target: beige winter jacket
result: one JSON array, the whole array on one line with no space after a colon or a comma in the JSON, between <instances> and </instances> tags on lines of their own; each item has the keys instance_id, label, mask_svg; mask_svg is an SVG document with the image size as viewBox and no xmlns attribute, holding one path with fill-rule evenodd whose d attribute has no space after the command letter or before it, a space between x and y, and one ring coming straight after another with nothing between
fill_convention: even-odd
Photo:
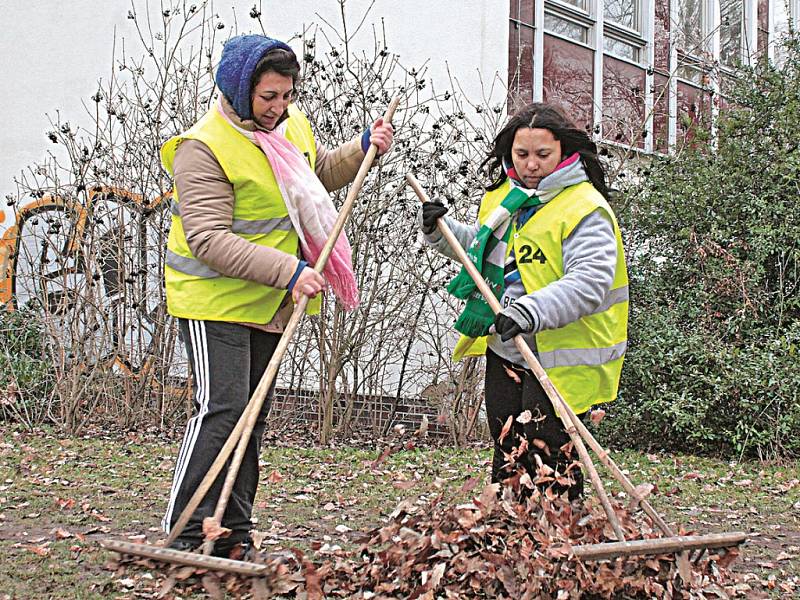
<instances>
[{"instance_id":1,"label":"beige winter jacket","mask_svg":"<svg viewBox=\"0 0 800 600\"><path fill-rule=\"evenodd\" d=\"M174 179L180 202L181 219L188 246L195 257L226 276L254 281L274 288L286 288L299 265L299 258L276 249L256 245L235 234L231 230L234 201L233 187L213 153L205 144L197 140L184 140L178 148L174 160ZM331 151L317 142L315 173L329 192L334 191L353 181L364 156L359 136ZM291 296L287 294L286 300L268 325L243 323L266 331L281 332L293 310ZM238 127L251 131L258 127L254 121L240 119L228 102L223 99L223 107L226 114Z\"/></svg>"}]
</instances>

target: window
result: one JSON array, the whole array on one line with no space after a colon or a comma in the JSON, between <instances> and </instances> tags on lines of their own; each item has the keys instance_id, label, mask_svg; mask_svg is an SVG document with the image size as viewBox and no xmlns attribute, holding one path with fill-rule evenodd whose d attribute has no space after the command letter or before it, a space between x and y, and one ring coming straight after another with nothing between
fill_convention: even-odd
<instances>
[{"instance_id":1,"label":"window","mask_svg":"<svg viewBox=\"0 0 800 600\"><path fill-rule=\"evenodd\" d=\"M606 0L604 7L604 18L607 23L611 22L635 31L640 31L639 4L638 0Z\"/></svg>"},{"instance_id":2,"label":"window","mask_svg":"<svg viewBox=\"0 0 800 600\"><path fill-rule=\"evenodd\" d=\"M618 57L637 63L641 62L646 41L641 36L642 29L641 14L641 0L607 0L604 4L604 30L603 43L604 51Z\"/></svg>"},{"instance_id":3,"label":"window","mask_svg":"<svg viewBox=\"0 0 800 600\"><path fill-rule=\"evenodd\" d=\"M531 102L533 98L533 47L535 30L533 20L533 0L511 0L509 35L509 106L513 107Z\"/></svg>"},{"instance_id":4,"label":"window","mask_svg":"<svg viewBox=\"0 0 800 600\"><path fill-rule=\"evenodd\" d=\"M574 21L550 13L546 13L544 17L544 22L545 30L558 35L584 44L588 42L588 28Z\"/></svg>"},{"instance_id":5,"label":"window","mask_svg":"<svg viewBox=\"0 0 800 600\"><path fill-rule=\"evenodd\" d=\"M785 60L785 53L781 45L788 35L791 28L797 28L798 5L797 0L770 0L773 8L773 31L770 37L770 52L773 53L775 63L781 65Z\"/></svg>"},{"instance_id":6,"label":"window","mask_svg":"<svg viewBox=\"0 0 800 600\"><path fill-rule=\"evenodd\" d=\"M733 66L740 62L742 57L744 34L744 5L743 0L720 0L720 60L723 65Z\"/></svg>"},{"instance_id":7,"label":"window","mask_svg":"<svg viewBox=\"0 0 800 600\"><path fill-rule=\"evenodd\" d=\"M676 29L678 36L678 47L686 54L697 56L702 56L706 51L708 44L705 25L707 19L704 0L677 0L678 8L678 21Z\"/></svg>"},{"instance_id":8,"label":"window","mask_svg":"<svg viewBox=\"0 0 800 600\"><path fill-rule=\"evenodd\" d=\"M604 50L607 52L619 57L625 58L633 62L640 62L640 47L636 45L622 41L608 35L605 35L603 40Z\"/></svg>"}]
</instances>

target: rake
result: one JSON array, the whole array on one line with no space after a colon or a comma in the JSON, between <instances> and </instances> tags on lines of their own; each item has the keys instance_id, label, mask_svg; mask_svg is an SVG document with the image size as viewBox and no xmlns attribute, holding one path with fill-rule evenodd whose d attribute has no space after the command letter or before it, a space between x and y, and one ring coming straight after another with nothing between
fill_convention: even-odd
<instances>
[{"instance_id":1,"label":"rake","mask_svg":"<svg viewBox=\"0 0 800 600\"><path fill-rule=\"evenodd\" d=\"M176 522L162 546L107 539L98 542L103 548L123 554L145 557L161 561L254 576L266 574L268 567L248 562L209 556L213 550L214 539L207 539L202 546L202 554L177 550L166 547L176 540L187 524L190 518L210 489L235 449L212 519L215 526L220 525L255 423L267 394L277 374L281 361L304 314L309 298L303 294L295 307L288 323L257 387L234 428L207 473ZM367 174L377 155L377 148L373 143L368 150L353 181L330 235L314 267L315 272L322 273L332 250L349 217ZM391 123L399 102L399 97L393 97L383 117L384 123Z\"/></svg>"},{"instance_id":2,"label":"rake","mask_svg":"<svg viewBox=\"0 0 800 600\"><path fill-rule=\"evenodd\" d=\"M733 547L745 542L748 536L742 532L736 532L698 536L677 536L612 459L607 451L597 441L563 398L542 367L535 355L521 335L514 337L515 345L542 386L564 426L590 479L610 524L617 538L617 542L586 545L572 547L573 555L583 560L601 560L627 555L647 555L667 553L677 553L679 573L684 582L689 582L691 573L689 553L695 550L699 553L697 559L706 550ZM587 444L631 498L639 505L666 537L651 539L627 541L598 473L586 448ZM444 219L438 219L437 227L496 315L502 310L499 302L448 226ZM406 174L406 180L423 203L431 201L413 174Z\"/></svg>"}]
</instances>

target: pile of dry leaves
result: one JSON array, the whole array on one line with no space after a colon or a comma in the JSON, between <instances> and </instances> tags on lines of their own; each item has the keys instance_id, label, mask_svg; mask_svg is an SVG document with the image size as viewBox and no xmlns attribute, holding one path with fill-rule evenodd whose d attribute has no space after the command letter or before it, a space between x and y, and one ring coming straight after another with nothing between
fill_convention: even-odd
<instances>
[{"instance_id":1,"label":"pile of dry leaves","mask_svg":"<svg viewBox=\"0 0 800 600\"><path fill-rule=\"evenodd\" d=\"M498 485L489 485L470 503L451 505L439 498L424 508L405 501L391 515L390 523L365 535L358 550L329 553L310 557L295 549L288 561L270 563L269 575L255 579L205 573L191 567L168 567L170 574L162 589L163 596L182 579L181 585L201 585L213 597L221 597L223 587L235 596L250 593L257 599L279 595L309 598L512 598L530 599L615 598L728 598L733 579L726 567L737 556L736 550L710 554L693 563L692 582L681 583L674 555L622 557L611 561L580 562L570 554L570 546L614 541L613 533L602 510L595 503L571 504L565 498L534 490L528 499L520 503L511 484L498 493ZM659 536L647 519L617 505L616 511L628 540ZM155 567L154 563L125 556L119 564L122 570L133 564ZM519 478L511 483L519 490Z\"/></svg>"}]
</instances>

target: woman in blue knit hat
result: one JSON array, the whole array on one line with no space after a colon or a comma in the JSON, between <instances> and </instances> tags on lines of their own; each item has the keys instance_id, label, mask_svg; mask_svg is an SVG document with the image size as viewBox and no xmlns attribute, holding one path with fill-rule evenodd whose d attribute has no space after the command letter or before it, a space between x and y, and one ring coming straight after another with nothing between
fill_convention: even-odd
<instances>
[{"instance_id":1,"label":"woman in blue knit hat","mask_svg":"<svg viewBox=\"0 0 800 600\"><path fill-rule=\"evenodd\" d=\"M293 103L301 66L288 44L260 35L242 35L226 42L215 78L221 93L219 100L191 129L167 141L161 149L162 162L174 179L172 221L166 255L165 278L168 310L178 321L192 371L195 411L187 426L177 460L164 526L168 534L229 436L261 378L301 293L316 299L309 302L309 312L319 311L319 293L328 286L347 308L358 304L349 246L344 235L340 236L322 275L311 269L337 217L328 193L352 182L371 143L384 155L392 145L393 129L379 119L358 137L330 151L316 140L307 118ZM258 458L271 389L254 429L221 524L231 535L216 541L214 554L238 559L248 555L252 548L251 515L258 479ZM172 546L182 550L196 549L203 540L203 519L213 516L225 476L224 470Z\"/></svg>"}]
</instances>

